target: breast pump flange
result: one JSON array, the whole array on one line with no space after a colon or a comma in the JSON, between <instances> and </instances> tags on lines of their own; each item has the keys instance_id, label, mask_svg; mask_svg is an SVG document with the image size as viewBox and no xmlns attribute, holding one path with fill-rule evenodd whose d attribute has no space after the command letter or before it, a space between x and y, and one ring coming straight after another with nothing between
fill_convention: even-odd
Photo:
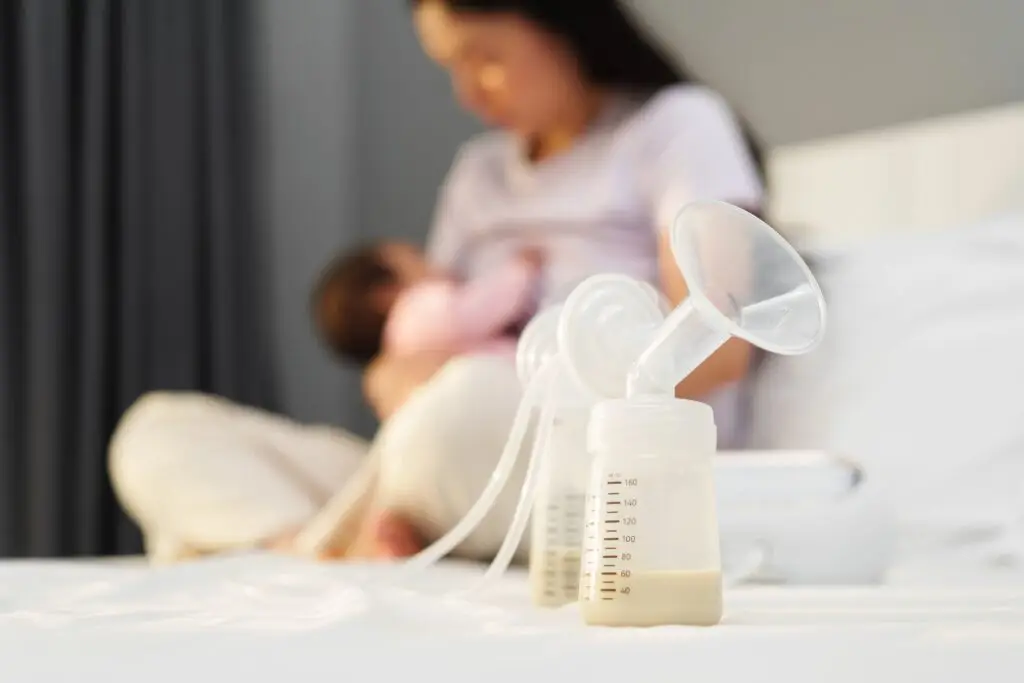
<instances>
[{"instance_id":1,"label":"breast pump flange","mask_svg":"<svg viewBox=\"0 0 1024 683\"><path fill-rule=\"evenodd\" d=\"M721 562L712 473L716 429L709 406L674 398L674 388L733 336L777 354L796 355L812 350L822 339L826 320L824 299L815 278L794 249L768 225L742 209L720 202L701 202L688 205L677 217L669 233L671 249L689 290L689 297L667 316L632 278L618 275L599 275L580 283L564 304L558 326L559 349L566 368L576 381L604 399L594 407L588 429L588 447L594 458L588 495L580 599L585 621L590 624L640 626L669 624L710 625L719 622L722 606Z\"/></svg>"},{"instance_id":2,"label":"breast pump flange","mask_svg":"<svg viewBox=\"0 0 1024 683\"><path fill-rule=\"evenodd\" d=\"M688 289L688 298L668 314L649 296L649 285L619 274L596 275L582 282L566 299L559 322L558 338L568 369L581 385L608 399L646 393L662 394L672 389L733 336L769 352L781 355L801 355L814 349L825 335L826 309L823 294L811 271L795 249L771 227L748 212L725 202L696 202L681 210L669 232L669 246Z\"/></svg>"}]
</instances>

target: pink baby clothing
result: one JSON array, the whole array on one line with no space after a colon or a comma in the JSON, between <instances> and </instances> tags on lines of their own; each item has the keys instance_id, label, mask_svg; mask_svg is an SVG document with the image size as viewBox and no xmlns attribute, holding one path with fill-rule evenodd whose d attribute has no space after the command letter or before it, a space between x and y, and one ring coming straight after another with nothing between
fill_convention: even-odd
<instances>
[{"instance_id":1,"label":"pink baby clothing","mask_svg":"<svg viewBox=\"0 0 1024 683\"><path fill-rule=\"evenodd\" d=\"M403 354L425 351L449 351L456 353L479 351L514 354L516 341L504 332L528 313L536 278L534 270L524 259L515 258L492 272L463 283L450 279L432 279L410 287L401 293L390 311L384 330L383 346L386 351Z\"/></svg>"}]
</instances>

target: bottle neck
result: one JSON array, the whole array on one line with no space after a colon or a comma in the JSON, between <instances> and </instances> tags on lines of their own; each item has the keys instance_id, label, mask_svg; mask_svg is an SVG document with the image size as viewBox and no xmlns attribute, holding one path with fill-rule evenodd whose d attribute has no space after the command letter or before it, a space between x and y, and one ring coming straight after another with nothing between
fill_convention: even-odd
<instances>
[{"instance_id":1,"label":"bottle neck","mask_svg":"<svg viewBox=\"0 0 1024 683\"><path fill-rule=\"evenodd\" d=\"M639 396L634 398L608 400L597 404L591 413L587 432L588 450L595 454L614 458L652 456L691 458L696 462L709 460L717 445L717 432L711 407L699 402L660 396Z\"/></svg>"}]
</instances>

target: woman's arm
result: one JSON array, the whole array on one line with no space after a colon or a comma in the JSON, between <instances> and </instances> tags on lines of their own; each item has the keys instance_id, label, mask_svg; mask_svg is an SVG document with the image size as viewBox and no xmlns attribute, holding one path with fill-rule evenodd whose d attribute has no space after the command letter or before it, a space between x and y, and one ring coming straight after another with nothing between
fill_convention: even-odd
<instances>
[{"instance_id":1,"label":"woman's arm","mask_svg":"<svg viewBox=\"0 0 1024 683\"><path fill-rule=\"evenodd\" d=\"M668 298L676 305L688 296L688 289L669 247L667 231L682 208L694 200L722 200L750 209L760 207L763 191L754 161L736 119L725 101L715 93L705 88L668 89L653 103L643 134L641 181L651 203L652 214L659 238L658 251L661 285ZM697 398L744 377L750 367L752 348L743 340L731 339L701 365L677 387L677 396L687 398ZM734 258L741 261L746 255L737 253Z\"/></svg>"},{"instance_id":2,"label":"woman's arm","mask_svg":"<svg viewBox=\"0 0 1024 683\"><path fill-rule=\"evenodd\" d=\"M363 381L364 396L377 416L382 421L386 420L399 409L418 388L430 380L434 375L451 357L451 352L432 351L402 356L391 354L383 354L372 362L364 372Z\"/></svg>"},{"instance_id":3,"label":"woman's arm","mask_svg":"<svg viewBox=\"0 0 1024 683\"><path fill-rule=\"evenodd\" d=\"M749 369L753 348L745 341L738 338L732 338L702 364L676 387L676 395L680 398L699 398L722 386L742 379ZM688 288L677 266L669 245L667 233L662 231L659 236L659 269L662 288L673 305L677 305L688 296Z\"/></svg>"}]
</instances>

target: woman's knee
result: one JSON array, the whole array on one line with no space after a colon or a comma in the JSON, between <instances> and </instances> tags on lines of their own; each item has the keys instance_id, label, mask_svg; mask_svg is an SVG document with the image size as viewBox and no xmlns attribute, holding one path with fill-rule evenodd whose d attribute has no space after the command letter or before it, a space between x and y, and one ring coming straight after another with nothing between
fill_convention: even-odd
<instances>
[{"instance_id":1,"label":"woman's knee","mask_svg":"<svg viewBox=\"0 0 1024 683\"><path fill-rule=\"evenodd\" d=\"M125 497L134 498L133 494L145 482L159 479L157 469L166 466L167 455L183 451L189 438L186 430L180 428L217 405L216 399L198 393L152 392L141 397L125 411L114 430L108 446L108 465L112 485L124 504L129 505Z\"/></svg>"},{"instance_id":2,"label":"woman's knee","mask_svg":"<svg viewBox=\"0 0 1024 683\"><path fill-rule=\"evenodd\" d=\"M514 363L504 357L487 355L469 355L451 359L422 391L433 401L442 404L453 400L460 410L453 414L461 416L468 412L474 414L507 414L518 405L521 390Z\"/></svg>"},{"instance_id":3,"label":"woman's knee","mask_svg":"<svg viewBox=\"0 0 1024 683\"><path fill-rule=\"evenodd\" d=\"M147 531L201 548L214 549L249 545L296 527L311 516L336 485L315 474L350 471L345 462L333 468L292 462L282 449L302 454L322 439L289 444L280 434L279 418L219 398L193 393L156 393L143 396L125 413L112 438L109 450L109 473L114 490L123 508ZM288 432L283 437L302 436ZM345 442L340 443L343 456Z\"/></svg>"},{"instance_id":4,"label":"woman's knee","mask_svg":"<svg viewBox=\"0 0 1024 683\"><path fill-rule=\"evenodd\" d=\"M395 416L396 428L422 441L422 445L438 457L424 460L424 464L441 465L440 461L468 451L476 453L475 460L496 460L519 402L520 389L513 365L503 358L484 356L468 356L454 359Z\"/></svg>"},{"instance_id":5,"label":"woman's knee","mask_svg":"<svg viewBox=\"0 0 1024 683\"><path fill-rule=\"evenodd\" d=\"M196 392L155 391L143 395L126 410L119 422L117 430L126 429L133 429L138 425L150 426L170 422L179 422L183 420L190 420L216 412L230 411L232 404L224 399L212 395Z\"/></svg>"},{"instance_id":6,"label":"woman's knee","mask_svg":"<svg viewBox=\"0 0 1024 683\"><path fill-rule=\"evenodd\" d=\"M503 450L519 402L520 390L513 365L502 358L469 356L452 361L383 427L376 443L382 462L380 494L383 504L406 513L430 536L442 534L463 516L485 487ZM496 511L469 541L469 555L492 551L500 538L516 496L516 482L521 480L523 467L517 467L511 483L499 500Z\"/></svg>"},{"instance_id":7,"label":"woman's knee","mask_svg":"<svg viewBox=\"0 0 1024 683\"><path fill-rule=\"evenodd\" d=\"M181 393L160 391L145 394L137 400L125 411L114 430L109 445L109 457L114 458L135 450L140 446L147 447L151 437L160 432L161 437L166 436L166 427L171 424L180 423L210 408L215 399L198 393Z\"/></svg>"}]
</instances>

